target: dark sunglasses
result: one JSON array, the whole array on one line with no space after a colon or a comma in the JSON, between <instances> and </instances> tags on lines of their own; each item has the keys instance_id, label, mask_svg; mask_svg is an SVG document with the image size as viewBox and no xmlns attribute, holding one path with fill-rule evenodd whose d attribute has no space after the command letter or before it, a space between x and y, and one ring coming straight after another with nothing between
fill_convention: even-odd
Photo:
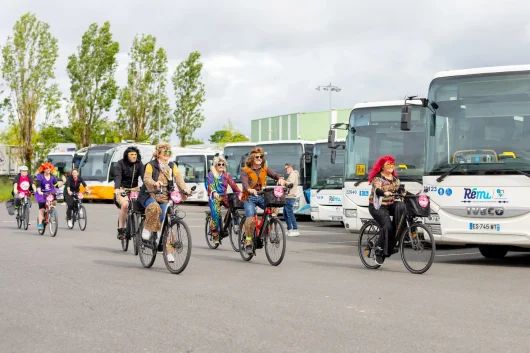
<instances>
[{"instance_id":1,"label":"dark sunglasses","mask_svg":"<svg viewBox=\"0 0 530 353\"><path fill-rule=\"evenodd\" d=\"M263 159L263 156L262 155L259 155L255 156L255 159Z\"/></svg>"},{"instance_id":2,"label":"dark sunglasses","mask_svg":"<svg viewBox=\"0 0 530 353\"><path fill-rule=\"evenodd\" d=\"M225 163L217 163L217 166L225 166Z\"/></svg>"}]
</instances>

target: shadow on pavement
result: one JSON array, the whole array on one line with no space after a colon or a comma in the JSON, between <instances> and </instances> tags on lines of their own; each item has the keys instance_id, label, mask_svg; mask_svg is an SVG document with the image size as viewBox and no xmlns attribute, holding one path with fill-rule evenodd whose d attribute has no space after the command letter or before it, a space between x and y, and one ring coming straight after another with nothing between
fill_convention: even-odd
<instances>
[{"instance_id":1,"label":"shadow on pavement","mask_svg":"<svg viewBox=\"0 0 530 353\"><path fill-rule=\"evenodd\" d=\"M438 257L434 262L440 262L458 265L477 265L488 266L511 267L526 267L530 268L530 254L524 254L513 252L501 259L490 259L482 257L482 255L478 254L478 258L473 258L459 259L451 258L440 260Z\"/></svg>"},{"instance_id":2,"label":"shadow on pavement","mask_svg":"<svg viewBox=\"0 0 530 353\"><path fill-rule=\"evenodd\" d=\"M76 248L84 250L92 251L96 251L114 253L127 253L125 252L119 248L111 248L99 246L76 246ZM131 250L127 251L130 252L132 254Z\"/></svg>"}]
</instances>

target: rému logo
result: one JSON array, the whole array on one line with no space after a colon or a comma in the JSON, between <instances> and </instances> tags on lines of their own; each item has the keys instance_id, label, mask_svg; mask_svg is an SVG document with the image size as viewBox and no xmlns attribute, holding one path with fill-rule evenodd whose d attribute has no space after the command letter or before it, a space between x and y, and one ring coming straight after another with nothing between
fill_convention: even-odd
<instances>
[{"instance_id":1,"label":"r\u00e9mu logo","mask_svg":"<svg viewBox=\"0 0 530 353\"><path fill-rule=\"evenodd\" d=\"M480 190L476 188L470 189L472 188L464 188L464 199L477 200L489 200L493 197L489 192L484 190Z\"/></svg>"}]
</instances>

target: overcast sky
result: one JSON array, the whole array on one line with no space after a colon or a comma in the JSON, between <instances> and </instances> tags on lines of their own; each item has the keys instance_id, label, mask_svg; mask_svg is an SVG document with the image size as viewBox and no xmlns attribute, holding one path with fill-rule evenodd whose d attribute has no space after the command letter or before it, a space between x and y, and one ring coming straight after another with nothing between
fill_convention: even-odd
<instances>
[{"instance_id":1,"label":"overcast sky","mask_svg":"<svg viewBox=\"0 0 530 353\"><path fill-rule=\"evenodd\" d=\"M331 84L341 87L342 91L333 95L333 109L351 108L356 102L401 99L407 94L426 95L429 81L437 71L453 69L530 63L530 1L486 1L470 0L402 1L387 0L373 1L336 1L288 0L248 1L226 0L221 1L103 0L80 1L38 0L0 0L0 45L4 45L17 19L26 12L34 12L40 20L50 23L52 34L59 40L60 56L56 66L56 75L62 91L69 97L69 82L66 72L67 57L75 52L83 34L91 23L110 21L114 37L120 44L119 66L117 76L120 86L124 85L129 50L134 36L139 33L153 34L168 53L170 72L192 51L200 51L204 65L203 78L206 87L205 124L194 136L206 140L213 131L220 129L227 118L231 118L245 135L250 135L250 119L304 111L328 110L328 93L316 91L315 86Z\"/></svg>"}]
</instances>

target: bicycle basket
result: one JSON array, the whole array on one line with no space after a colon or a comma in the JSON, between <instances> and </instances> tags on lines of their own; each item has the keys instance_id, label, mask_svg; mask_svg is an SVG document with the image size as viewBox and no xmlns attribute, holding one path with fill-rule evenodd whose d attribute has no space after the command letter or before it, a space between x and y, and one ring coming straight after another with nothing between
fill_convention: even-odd
<instances>
[{"instance_id":1,"label":"bicycle basket","mask_svg":"<svg viewBox=\"0 0 530 353\"><path fill-rule=\"evenodd\" d=\"M265 189L263 194L264 202L266 207L283 207L285 204L285 193L280 197L276 197L274 194L274 189Z\"/></svg>"},{"instance_id":2,"label":"bicycle basket","mask_svg":"<svg viewBox=\"0 0 530 353\"><path fill-rule=\"evenodd\" d=\"M8 212L11 216L15 214L15 200L13 199L8 199L10 200L6 201L6 207Z\"/></svg>"},{"instance_id":3,"label":"bicycle basket","mask_svg":"<svg viewBox=\"0 0 530 353\"><path fill-rule=\"evenodd\" d=\"M406 210L408 215L418 217L429 217L430 213L430 200L428 196L423 194L418 195L408 195L405 199Z\"/></svg>"},{"instance_id":4,"label":"bicycle basket","mask_svg":"<svg viewBox=\"0 0 530 353\"><path fill-rule=\"evenodd\" d=\"M230 193L232 194L228 194L228 202L230 207L236 209L244 209L244 203L240 201L237 193Z\"/></svg>"}]
</instances>

